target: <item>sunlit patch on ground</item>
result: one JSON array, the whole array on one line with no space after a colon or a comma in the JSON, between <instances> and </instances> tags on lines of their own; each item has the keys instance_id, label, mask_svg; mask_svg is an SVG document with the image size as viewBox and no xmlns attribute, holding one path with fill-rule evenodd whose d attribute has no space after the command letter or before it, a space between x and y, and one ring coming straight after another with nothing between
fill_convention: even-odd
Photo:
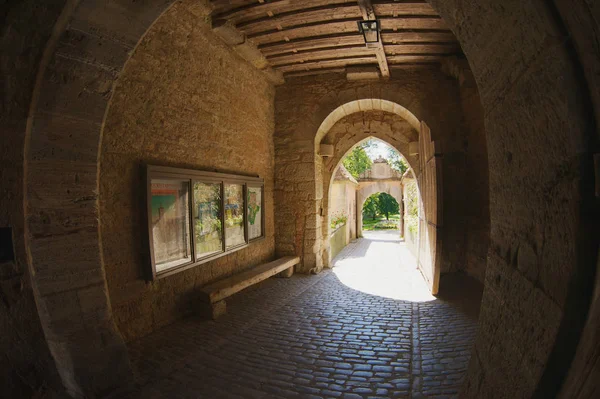
<instances>
[{"instance_id":1,"label":"sunlit patch on ground","mask_svg":"<svg viewBox=\"0 0 600 399\"><path fill-rule=\"evenodd\" d=\"M413 302L423 302L432 301L436 299L430 292L421 274L417 269L415 257L411 254L405 243L401 241L398 230L391 231L376 231L364 232L364 237L348 245L333 261L333 272L343 284L353 289L366 293L383 297Z\"/></svg>"}]
</instances>

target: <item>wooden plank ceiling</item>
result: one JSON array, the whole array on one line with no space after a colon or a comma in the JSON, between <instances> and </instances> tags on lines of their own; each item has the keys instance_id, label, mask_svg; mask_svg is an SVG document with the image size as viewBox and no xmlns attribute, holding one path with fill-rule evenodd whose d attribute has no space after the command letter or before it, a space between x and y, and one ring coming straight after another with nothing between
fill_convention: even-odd
<instances>
[{"instance_id":1,"label":"wooden plank ceiling","mask_svg":"<svg viewBox=\"0 0 600 399\"><path fill-rule=\"evenodd\" d=\"M226 20L246 36L261 52L267 59L271 67L282 72L286 76L313 74L341 70L350 65L362 65L378 66L382 76L389 76L389 69L404 67L440 64L444 57L460 55L461 50L455 37L432 7L424 0L233 0L213 0L213 20ZM378 45L367 48L362 35L358 30L357 21L377 18L381 25L381 41Z\"/></svg>"}]
</instances>

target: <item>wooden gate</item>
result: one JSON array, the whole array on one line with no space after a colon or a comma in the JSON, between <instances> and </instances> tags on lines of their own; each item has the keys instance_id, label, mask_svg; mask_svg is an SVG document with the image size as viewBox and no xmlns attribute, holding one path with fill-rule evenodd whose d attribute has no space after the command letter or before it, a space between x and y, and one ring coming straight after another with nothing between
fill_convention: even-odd
<instances>
[{"instance_id":1,"label":"wooden gate","mask_svg":"<svg viewBox=\"0 0 600 399\"><path fill-rule=\"evenodd\" d=\"M419 216L418 266L426 281L433 295L438 293L441 265L441 253L442 247L440 231L442 224L442 158L441 153L431 138L431 131L425 123L421 121L421 133L419 137L419 152L420 174L418 178L421 202Z\"/></svg>"}]
</instances>

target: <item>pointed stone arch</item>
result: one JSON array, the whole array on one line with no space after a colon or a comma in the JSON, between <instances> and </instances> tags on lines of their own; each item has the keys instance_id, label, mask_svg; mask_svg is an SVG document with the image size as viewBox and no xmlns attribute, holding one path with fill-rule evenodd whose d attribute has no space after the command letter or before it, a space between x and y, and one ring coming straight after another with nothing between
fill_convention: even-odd
<instances>
[{"instance_id":1,"label":"pointed stone arch","mask_svg":"<svg viewBox=\"0 0 600 399\"><path fill-rule=\"evenodd\" d=\"M420 194L421 206L425 211L421 213L419 232L417 264L426 280L432 293L437 294L439 287L439 277L441 273L441 252L442 244L441 235L437 232L441 228L437 215L442 213L443 205L441 201L441 187L437 184L442 180L436 176L442 172L440 160L435 158L432 152L434 145L431 138L431 131L425 122L419 121L417 117L406 108L389 100L375 99L363 99L349 102L341 105L333 110L324 120L319 127L315 136L315 149L318 149L322 141L335 125L344 118L354 114L378 111L393 114L406 121L411 128L417 132L418 141L411 144L418 144L419 149L427 158L427 162L423 162L423 156L410 153L410 141L401 148L390 145L402 154L410 154L406 158L415 173L419 193L423 187L425 196ZM329 233L329 202L332 179L335 171L345 155L366 139L356 140L352 146L341 154L333 156L335 167L331 168L331 161L328 170L321 165L322 160L316 157L317 171L323 171L315 177L316 191L323 185L323 199L321 207L324 221L320 228L318 217L315 221L317 234L319 238L319 226L322 239L316 246L321 252L320 257L324 266L329 266L329 245L328 241ZM357 223L361 222L360 214L365 198L357 198L356 205ZM307 246L311 252L315 249L315 245ZM402 133L391 131L392 136ZM376 132L372 132L374 137L378 136ZM426 169L428 173L420 173Z\"/></svg>"},{"instance_id":2,"label":"pointed stone arch","mask_svg":"<svg viewBox=\"0 0 600 399\"><path fill-rule=\"evenodd\" d=\"M598 111L597 87L584 87L596 81L597 53L586 41L596 42L597 30L578 28L582 21L596 29L589 6L583 1L549 3L513 1L506 5L487 0L476 3L453 0L429 0L460 40L480 88L485 109L491 174L493 247L489 254L489 268L480 331L464 393L465 397L515 396L517 389L521 396L553 397L559 389L580 338L591 296L590 276L596 271L598 231L593 225L594 204L592 154L597 151L593 116L584 100L593 89L594 110ZM97 159L103 119L113 83L140 37L172 2L155 0L145 1L68 1L44 56L31 109L25 153L24 204L29 267L40 318L50 347L66 387L75 397L109 392L129 377L126 352L111 319L110 302L106 293L95 206L97 189ZM527 362L527 373L522 373L510 360ZM580 62L584 64L588 82L582 81ZM564 235L555 234L554 226L563 226ZM531 306L519 299L527 293ZM561 197L558 187L570 194ZM575 39L567 33L562 18ZM76 140L77 146L64 146ZM357 96L373 98L371 93ZM93 377L101 370L101 379ZM528 272L537 276L533 282Z\"/></svg>"}]
</instances>

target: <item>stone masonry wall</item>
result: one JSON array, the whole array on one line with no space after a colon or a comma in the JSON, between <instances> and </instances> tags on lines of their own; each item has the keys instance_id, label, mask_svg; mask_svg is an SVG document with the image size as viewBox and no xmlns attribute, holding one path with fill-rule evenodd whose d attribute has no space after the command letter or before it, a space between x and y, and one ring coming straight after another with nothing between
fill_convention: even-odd
<instances>
[{"instance_id":1,"label":"stone masonry wall","mask_svg":"<svg viewBox=\"0 0 600 399\"><path fill-rule=\"evenodd\" d=\"M273 175L273 106L274 90L261 73L236 55L214 35L204 21L188 9L189 1L174 6L158 20L140 44L126 66L119 80L105 123L101 154L100 187L100 218L104 263L113 311L117 325L126 340L131 340L194 311L198 288L207 283L271 259L274 254ZM258 175L265 178L266 239L234 253L177 274L149 283L143 280L150 262L145 223L146 213L144 167L146 163L202 170Z\"/></svg>"},{"instance_id":2,"label":"stone masonry wall","mask_svg":"<svg viewBox=\"0 0 600 399\"><path fill-rule=\"evenodd\" d=\"M461 100L467 129L466 154L466 180L465 193L470 206L466 210L466 226L465 271L482 282L484 281L489 243L490 228L489 211L489 177L484 115L479 96L474 80L470 79L461 85Z\"/></svg>"},{"instance_id":3,"label":"stone masonry wall","mask_svg":"<svg viewBox=\"0 0 600 399\"><path fill-rule=\"evenodd\" d=\"M485 0L474 2L429 0L432 5L452 28L461 44L477 83L484 111L489 165L490 207L490 243L478 334L463 394L465 398L506 398L555 397L573 357L589 304L598 248L597 204L594 200L592 155L594 150L592 138L597 135L582 71L575 60L571 37L563 25L554 3L568 3L569 10L580 9L584 1L554 2L509 0L501 3ZM591 47L584 52L598 59Z\"/></svg>"},{"instance_id":4,"label":"stone masonry wall","mask_svg":"<svg viewBox=\"0 0 600 399\"><path fill-rule=\"evenodd\" d=\"M405 107L420 120L424 120L431 127L433 138L441 144L444 155L443 177L445 190L464 185L465 158L464 153L465 128L460 101L460 94L456 80L445 75L438 68L396 71L388 82L348 82L343 75L327 75L289 79L284 86L277 88L275 105L276 123L275 141L276 167L275 199L278 210L277 238L276 247L278 253L302 255L304 264L300 269L307 271L316 266L321 266L325 249L322 244L323 230L322 212L324 196L321 179L323 166L319 156L315 155L315 136L320 125L334 109L351 101L371 98L388 100ZM442 273L462 269L464 262L464 209L467 205L459 192L444 191L444 208L453 210L444 221L444 242L453 244L444 246L442 260Z\"/></svg>"},{"instance_id":5,"label":"stone masonry wall","mask_svg":"<svg viewBox=\"0 0 600 399\"><path fill-rule=\"evenodd\" d=\"M30 397L44 392L48 386L60 387L54 364L51 358L37 312L28 269L24 238L23 197L23 150L27 120L33 88L43 50L65 1L61 0L40 2L31 0L23 1L8 0L0 5L0 48L0 115L0 228L12 228L14 260L0 263L0 346L0 391L3 397L12 398Z\"/></svg>"},{"instance_id":6,"label":"stone masonry wall","mask_svg":"<svg viewBox=\"0 0 600 399\"><path fill-rule=\"evenodd\" d=\"M465 126L465 139L464 143L466 184L462 193L463 199L469 203L465 213L465 241L464 270L468 273L482 282L484 281L489 243L490 228L489 207L489 176L487 142L486 143L484 114L478 89L474 78L466 59L453 57L444 61L442 65L442 71L458 81L460 89L460 96Z\"/></svg>"}]
</instances>

